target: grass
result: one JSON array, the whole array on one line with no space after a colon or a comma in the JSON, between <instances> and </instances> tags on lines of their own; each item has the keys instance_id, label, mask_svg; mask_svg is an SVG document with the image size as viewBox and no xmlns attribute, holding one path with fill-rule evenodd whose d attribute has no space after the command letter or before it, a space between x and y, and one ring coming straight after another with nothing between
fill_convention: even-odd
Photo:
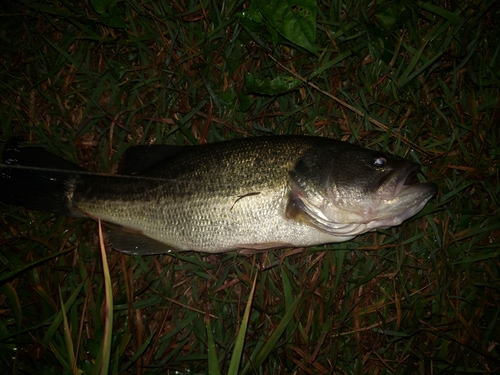
<instances>
[{"instance_id":1,"label":"grass","mask_svg":"<svg viewBox=\"0 0 500 375\"><path fill-rule=\"evenodd\" d=\"M498 373L500 369L500 175L500 74L500 5L494 0L407 2L332 1L328 4L301 0L295 4L317 15L305 15L291 32L285 27L295 14L286 13L284 29L262 1L100 1L82 2L22 0L0 2L0 142L19 135L93 171L113 171L125 149L134 144L191 144L267 134L312 134L337 138L374 149L383 149L422 163L428 179L439 185L439 193L418 216L398 227L360 236L349 242L304 249L287 249L246 257L235 254L207 255L186 253L169 256L131 257L106 248L107 261L102 261L96 223L8 206L1 207L0 236L0 373L13 374L133 374L233 373L246 374L413 374ZM109 271L112 302L107 296L106 276Z\"/></svg>"}]
</instances>

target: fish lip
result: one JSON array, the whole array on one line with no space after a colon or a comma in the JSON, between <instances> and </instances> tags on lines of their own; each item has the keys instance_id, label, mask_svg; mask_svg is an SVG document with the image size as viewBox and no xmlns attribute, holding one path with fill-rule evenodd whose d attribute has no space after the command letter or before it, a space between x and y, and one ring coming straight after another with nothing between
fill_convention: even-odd
<instances>
[{"instance_id":1,"label":"fish lip","mask_svg":"<svg viewBox=\"0 0 500 375\"><path fill-rule=\"evenodd\" d=\"M437 185L433 183L417 183L410 185L403 185L397 196L401 200L413 201L415 206L421 203L423 207L437 192Z\"/></svg>"}]
</instances>

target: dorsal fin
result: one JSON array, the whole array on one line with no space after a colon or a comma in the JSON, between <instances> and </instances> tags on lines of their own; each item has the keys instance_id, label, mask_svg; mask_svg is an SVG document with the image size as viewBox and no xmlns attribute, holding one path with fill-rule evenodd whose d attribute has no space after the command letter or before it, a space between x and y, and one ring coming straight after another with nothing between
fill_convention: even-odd
<instances>
[{"instance_id":1,"label":"dorsal fin","mask_svg":"<svg viewBox=\"0 0 500 375\"><path fill-rule=\"evenodd\" d=\"M191 148L192 146L155 145L147 146L143 145L130 147L122 156L118 170L118 174L131 175L142 174L157 168L160 165L168 159Z\"/></svg>"}]
</instances>

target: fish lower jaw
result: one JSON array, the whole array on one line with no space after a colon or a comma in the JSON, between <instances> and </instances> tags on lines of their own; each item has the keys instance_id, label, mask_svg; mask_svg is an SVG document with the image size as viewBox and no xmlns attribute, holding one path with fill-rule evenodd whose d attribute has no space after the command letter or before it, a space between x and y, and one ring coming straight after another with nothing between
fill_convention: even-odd
<instances>
[{"instance_id":1,"label":"fish lower jaw","mask_svg":"<svg viewBox=\"0 0 500 375\"><path fill-rule=\"evenodd\" d=\"M369 226L373 228L373 230L380 229L386 229L392 227L401 225L404 221L412 217L422 210L428 200L427 198L426 200L417 202L415 205L411 206L405 210L395 214L391 215L385 215L385 217L381 217L373 220L368 223Z\"/></svg>"},{"instance_id":2,"label":"fish lower jaw","mask_svg":"<svg viewBox=\"0 0 500 375\"><path fill-rule=\"evenodd\" d=\"M400 225L406 220L420 212L427 202L428 199L417 202L409 207L399 211L391 212L390 207L383 208L379 207L367 207L361 212L345 212L327 223L324 223L321 229L334 236L349 236L353 237L368 232L372 232L381 229L386 229Z\"/></svg>"},{"instance_id":3,"label":"fish lower jaw","mask_svg":"<svg viewBox=\"0 0 500 375\"><path fill-rule=\"evenodd\" d=\"M379 229L388 229L388 228L401 225L402 223L407 218L406 216L403 218L392 218L381 220L377 220L369 221L365 223L353 223L344 225L344 226L328 232L330 234L336 237L345 238L343 237L348 237L347 241L348 240L353 238L364 233L377 231ZM337 242L346 241L342 239Z\"/></svg>"}]
</instances>

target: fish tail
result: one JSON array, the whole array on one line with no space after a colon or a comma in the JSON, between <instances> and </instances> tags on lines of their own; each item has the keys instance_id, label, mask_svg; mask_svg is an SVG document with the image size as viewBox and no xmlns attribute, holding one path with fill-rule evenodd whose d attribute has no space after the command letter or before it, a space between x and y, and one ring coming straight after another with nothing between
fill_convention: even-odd
<instances>
[{"instance_id":1,"label":"fish tail","mask_svg":"<svg viewBox=\"0 0 500 375\"><path fill-rule=\"evenodd\" d=\"M20 147L20 139L14 138L5 145L2 157L4 163L0 168L0 201L6 204L21 206L36 210L53 212L67 216L80 216L71 210L71 205L69 194L79 172L84 171L84 169L73 163L54 155L39 147Z\"/></svg>"}]
</instances>

